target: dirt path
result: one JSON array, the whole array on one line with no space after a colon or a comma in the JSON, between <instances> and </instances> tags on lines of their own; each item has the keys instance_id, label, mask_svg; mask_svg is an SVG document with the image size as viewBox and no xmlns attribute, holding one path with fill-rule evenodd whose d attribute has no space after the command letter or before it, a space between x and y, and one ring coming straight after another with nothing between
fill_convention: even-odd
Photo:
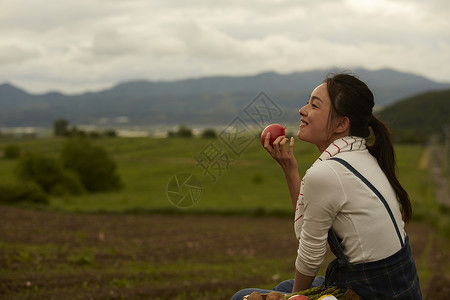
<instances>
[{"instance_id":1,"label":"dirt path","mask_svg":"<svg viewBox=\"0 0 450 300\"><path fill-rule=\"evenodd\" d=\"M268 217L211 216L109 215L82 215L34 211L10 207L0 206L0 299L9 299L193 299L190 295L197 292L204 296L195 299L229 299L230 293L242 287L255 284L263 279L257 268L248 277L238 272L246 265L256 265L258 260L265 261L273 260L285 262L283 268L290 271L296 246L291 219ZM449 243L439 238L428 224L412 224L407 228L418 270L425 277L420 279L425 299L445 299L450 293ZM216 271L223 274L210 274L211 269ZM157 266L170 266L160 271ZM229 265L229 269L218 268ZM176 268L178 261L181 269ZM192 293L183 295L188 290Z\"/></svg>"},{"instance_id":2,"label":"dirt path","mask_svg":"<svg viewBox=\"0 0 450 300\"><path fill-rule=\"evenodd\" d=\"M429 168L431 176L435 182L436 188L436 202L450 207L450 198L449 179L445 175L445 163L449 158L444 156L448 155L446 148L440 145L436 141L432 141L428 147L429 155L428 169Z\"/></svg>"}]
</instances>

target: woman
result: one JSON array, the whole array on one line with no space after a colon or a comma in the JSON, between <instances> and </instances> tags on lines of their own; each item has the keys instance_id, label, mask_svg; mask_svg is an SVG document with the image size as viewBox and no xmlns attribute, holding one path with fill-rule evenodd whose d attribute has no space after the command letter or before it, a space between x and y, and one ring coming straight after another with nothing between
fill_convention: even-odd
<instances>
[{"instance_id":1,"label":"woman","mask_svg":"<svg viewBox=\"0 0 450 300\"><path fill-rule=\"evenodd\" d=\"M374 102L373 94L364 82L349 74L335 74L327 77L323 83L314 89L307 104L300 109L301 121L297 135L299 139L316 145L321 154L317 160L307 171L302 180L299 175L297 162L293 154L294 138L278 137L271 148L267 135L264 147L283 169L288 186L295 214L294 224L296 236L299 242L298 253L295 265L295 279L281 283L274 290L286 293L299 291L321 284L324 278L315 277L325 258L327 241L337 257L328 267L325 279L326 286L335 285L344 289L351 288L364 299L422 299L415 265L404 228L412 213L409 197L397 179L394 149L387 128L372 113ZM246 289L237 293L232 299L242 299L243 295L251 293L255 289ZM370 133L371 128L374 139L370 146L365 144Z\"/></svg>"}]
</instances>

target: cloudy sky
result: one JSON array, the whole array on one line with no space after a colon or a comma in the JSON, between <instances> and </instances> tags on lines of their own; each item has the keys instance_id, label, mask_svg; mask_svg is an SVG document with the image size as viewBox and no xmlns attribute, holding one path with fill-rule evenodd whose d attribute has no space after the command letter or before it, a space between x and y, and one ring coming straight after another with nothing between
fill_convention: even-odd
<instances>
[{"instance_id":1,"label":"cloudy sky","mask_svg":"<svg viewBox=\"0 0 450 300\"><path fill-rule=\"evenodd\" d=\"M160 80L171 80L214 75L251 75L265 71L284 73L331 67L350 69L357 67L376 69L388 67L425 76L433 80L450 82L450 0L200 0L0 0L0 83L8 82L32 92L60 91L66 93L78 93L108 88L119 82L137 79Z\"/></svg>"}]
</instances>

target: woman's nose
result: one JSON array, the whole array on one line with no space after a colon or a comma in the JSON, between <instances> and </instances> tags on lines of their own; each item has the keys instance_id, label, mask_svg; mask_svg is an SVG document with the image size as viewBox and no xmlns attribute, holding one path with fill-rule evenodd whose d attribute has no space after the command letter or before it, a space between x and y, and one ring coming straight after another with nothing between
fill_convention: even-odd
<instances>
[{"instance_id":1,"label":"woman's nose","mask_svg":"<svg viewBox=\"0 0 450 300\"><path fill-rule=\"evenodd\" d=\"M299 111L300 116L305 116L306 114L306 105L302 107L301 107Z\"/></svg>"}]
</instances>

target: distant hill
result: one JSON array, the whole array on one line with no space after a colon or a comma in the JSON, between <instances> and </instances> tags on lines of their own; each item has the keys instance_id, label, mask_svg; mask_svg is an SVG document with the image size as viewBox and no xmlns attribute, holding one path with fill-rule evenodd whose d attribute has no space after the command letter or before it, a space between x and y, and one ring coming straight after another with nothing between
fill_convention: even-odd
<instances>
[{"instance_id":1,"label":"distant hill","mask_svg":"<svg viewBox=\"0 0 450 300\"><path fill-rule=\"evenodd\" d=\"M30 94L8 83L0 85L0 126L51 126L54 120L64 118L72 124L100 124L112 126L117 125L118 120L128 120L130 125L171 124L226 124L239 114L262 90L285 111L279 119L285 123L298 121L298 110L307 100L311 92L324 78L327 73L337 70L329 69L288 74L264 73L253 76L229 77L211 77L164 82L144 81L137 81L120 83L113 88L93 93L85 93L77 95L65 95L60 93ZM371 87L375 95L377 105L384 106L403 98L427 91L450 88L450 83L435 82L423 77L387 69L372 71L357 69L353 71Z\"/></svg>"},{"instance_id":2,"label":"distant hill","mask_svg":"<svg viewBox=\"0 0 450 300\"><path fill-rule=\"evenodd\" d=\"M443 90L423 93L397 102L387 107L380 112L380 118L387 122L397 141L410 142L423 142L427 141L430 135L435 134L443 133L445 126L450 126L450 90Z\"/></svg>"}]
</instances>

